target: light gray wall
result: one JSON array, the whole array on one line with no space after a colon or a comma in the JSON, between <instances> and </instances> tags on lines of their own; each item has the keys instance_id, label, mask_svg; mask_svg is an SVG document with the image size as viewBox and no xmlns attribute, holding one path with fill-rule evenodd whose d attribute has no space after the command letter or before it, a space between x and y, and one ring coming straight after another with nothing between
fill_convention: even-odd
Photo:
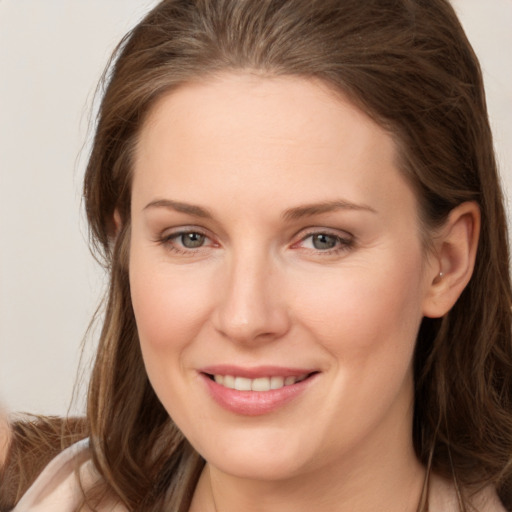
<instances>
[{"instance_id":1,"label":"light gray wall","mask_svg":"<svg viewBox=\"0 0 512 512\"><path fill-rule=\"evenodd\" d=\"M150 0L1 0L0 5L0 399L10 410L60 414L67 410L75 380L81 341L99 298L103 276L87 250L86 231L80 204L81 186L91 103L96 85L111 52L121 37L155 1Z\"/></svg>"},{"instance_id":2,"label":"light gray wall","mask_svg":"<svg viewBox=\"0 0 512 512\"><path fill-rule=\"evenodd\" d=\"M87 250L86 229L80 209L80 191L84 160L88 148L82 150L87 134L89 109L96 82L111 51L122 35L156 1L152 0L0 0L0 400L12 411L27 411L49 414L62 414L67 411L76 375L81 341L99 298L104 278ZM482 61L489 98L489 105L503 177L507 190L512 188L512 0L456 0L454 4ZM79 396L83 396L83 385L79 390Z\"/></svg>"}]
</instances>

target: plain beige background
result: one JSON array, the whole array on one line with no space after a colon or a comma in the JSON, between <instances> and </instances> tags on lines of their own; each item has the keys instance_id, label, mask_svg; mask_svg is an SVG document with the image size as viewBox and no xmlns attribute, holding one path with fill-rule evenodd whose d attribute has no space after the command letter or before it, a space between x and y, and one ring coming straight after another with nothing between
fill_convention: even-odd
<instances>
[{"instance_id":1,"label":"plain beige background","mask_svg":"<svg viewBox=\"0 0 512 512\"><path fill-rule=\"evenodd\" d=\"M111 51L122 35L156 2L151 0L0 0L0 400L10 411L26 411L48 414L64 414L68 409L76 377L82 341L90 319L98 303L105 278L87 249L87 231L81 210L81 180L88 147L89 117L95 86ZM512 191L512 11L512 0L454 0L454 5L482 62L500 166L506 190ZM87 377L87 361L94 348L94 330L87 341L84 373L77 388L78 396L74 412L81 412Z\"/></svg>"}]
</instances>

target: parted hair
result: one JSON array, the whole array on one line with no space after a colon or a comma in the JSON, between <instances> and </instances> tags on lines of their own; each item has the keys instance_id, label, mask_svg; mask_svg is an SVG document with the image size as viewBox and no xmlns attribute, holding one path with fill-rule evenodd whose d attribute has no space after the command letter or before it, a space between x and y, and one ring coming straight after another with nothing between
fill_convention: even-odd
<instances>
[{"instance_id":1,"label":"parted hair","mask_svg":"<svg viewBox=\"0 0 512 512\"><path fill-rule=\"evenodd\" d=\"M479 204L482 224L474 274L453 309L441 319L424 318L418 334L414 364L415 400L413 438L417 457L432 471L455 480L460 486L495 484L505 506L512 507L512 370L511 295L506 221L479 63L448 0L162 0L120 43L105 74L95 136L85 177L84 196L92 243L110 273L103 327L89 391L87 420L94 462L104 478L104 491L115 495L132 510L169 510L186 512L204 462L171 420L152 389L143 364L130 296L128 272L132 162L141 127L155 103L178 86L224 72L246 72L266 76L290 75L321 80L344 95L392 135L396 145L400 168L418 197L423 236L427 242L435 228L441 226L452 209L466 200ZM116 209L121 218L121 229L117 232L113 221ZM90 493L91 507L102 494Z\"/></svg>"}]
</instances>

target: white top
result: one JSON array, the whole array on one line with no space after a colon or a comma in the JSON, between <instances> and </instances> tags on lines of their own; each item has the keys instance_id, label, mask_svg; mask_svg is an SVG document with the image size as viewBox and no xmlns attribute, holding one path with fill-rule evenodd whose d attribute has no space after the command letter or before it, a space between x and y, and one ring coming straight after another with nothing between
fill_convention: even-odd
<instances>
[{"instance_id":1,"label":"white top","mask_svg":"<svg viewBox=\"0 0 512 512\"><path fill-rule=\"evenodd\" d=\"M77 512L83 498L82 486L86 488L95 483L100 477L95 469L90 456L88 439L84 439L66 449L51 461L24 495L12 512ZM430 512L459 512L457 494L453 485L449 482L433 475L429 499L430 504L429 508ZM507 512L501 503L493 487L487 487L472 497L472 504L478 512ZM120 503L102 506L101 512L130 512ZM76 476L80 474L80 482Z\"/></svg>"}]
</instances>

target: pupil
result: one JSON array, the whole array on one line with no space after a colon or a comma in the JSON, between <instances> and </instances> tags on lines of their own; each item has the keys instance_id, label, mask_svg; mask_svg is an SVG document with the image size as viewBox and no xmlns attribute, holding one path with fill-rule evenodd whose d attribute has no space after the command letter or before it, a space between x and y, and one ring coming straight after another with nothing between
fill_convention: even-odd
<instances>
[{"instance_id":1,"label":"pupil","mask_svg":"<svg viewBox=\"0 0 512 512\"><path fill-rule=\"evenodd\" d=\"M204 242L205 236L199 233L187 233L182 235L182 242L184 247L189 248L197 248L202 246Z\"/></svg>"},{"instance_id":2,"label":"pupil","mask_svg":"<svg viewBox=\"0 0 512 512\"><path fill-rule=\"evenodd\" d=\"M336 243L336 238L333 236L325 234L318 234L313 236L313 246L317 249L322 250L331 249L335 247Z\"/></svg>"}]
</instances>

